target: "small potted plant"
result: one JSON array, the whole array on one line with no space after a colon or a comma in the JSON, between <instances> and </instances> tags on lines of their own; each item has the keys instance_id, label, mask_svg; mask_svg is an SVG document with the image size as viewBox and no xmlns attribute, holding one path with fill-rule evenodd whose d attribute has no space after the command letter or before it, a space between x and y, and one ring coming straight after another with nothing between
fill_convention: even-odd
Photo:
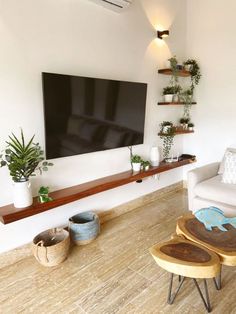
<instances>
[{"instance_id":1,"label":"small potted plant","mask_svg":"<svg viewBox=\"0 0 236 314\"><path fill-rule=\"evenodd\" d=\"M190 123L189 121L188 126L189 131L193 131L194 127L194 125L191 121Z\"/></svg>"},{"instance_id":2,"label":"small potted plant","mask_svg":"<svg viewBox=\"0 0 236 314\"><path fill-rule=\"evenodd\" d=\"M148 169L149 171L150 165L151 165L149 161L142 161L142 166L143 170L147 171Z\"/></svg>"},{"instance_id":3,"label":"small potted plant","mask_svg":"<svg viewBox=\"0 0 236 314\"><path fill-rule=\"evenodd\" d=\"M171 129L173 127L173 123L170 121L163 121L160 125L161 131L159 132L164 133L168 133L169 129Z\"/></svg>"},{"instance_id":4,"label":"small potted plant","mask_svg":"<svg viewBox=\"0 0 236 314\"><path fill-rule=\"evenodd\" d=\"M38 192L38 200L40 203L44 203L49 202L53 200L49 195L49 187L41 186Z\"/></svg>"},{"instance_id":5,"label":"small potted plant","mask_svg":"<svg viewBox=\"0 0 236 314\"><path fill-rule=\"evenodd\" d=\"M175 85L174 87L173 85L173 90L174 94L173 99L174 102L178 102L179 100L179 96L181 92L182 88L180 85Z\"/></svg>"},{"instance_id":6,"label":"small potted plant","mask_svg":"<svg viewBox=\"0 0 236 314\"><path fill-rule=\"evenodd\" d=\"M138 155L132 155L131 159L132 167L133 171L135 172L139 172L141 169L142 162L142 158Z\"/></svg>"},{"instance_id":7,"label":"small potted plant","mask_svg":"<svg viewBox=\"0 0 236 314\"><path fill-rule=\"evenodd\" d=\"M189 118L182 117L182 119L181 117L179 121L182 128L185 129L188 127Z\"/></svg>"},{"instance_id":8,"label":"small potted plant","mask_svg":"<svg viewBox=\"0 0 236 314\"><path fill-rule=\"evenodd\" d=\"M167 102L171 102L173 101L173 97L175 93L174 87L172 86L168 86L164 88L163 91L164 101Z\"/></svg>"},{"instance_id":9,"label":"small potted plant","mask_svg":"<svg viewBox=\"0 0 236 314\"><path fill-rule=\"evenodd\" d=\"M22 208L27 207L31 205L33 201L31 189L30 178L31 176L35 176L37 170L41 175L42 171L47 171L49 166L52 166L53 164L44 160L43 153L38 143L34 143L34 136L26 143L22 129L21 131L21 135L18 139L13 133L6 142L7 145L4 151L4 154L0 155L0 167L7 166L10 172L10 176L11 176L14 183L13 188L13 192L14 206L17 208Z\"/></svg>"}]
</instances>

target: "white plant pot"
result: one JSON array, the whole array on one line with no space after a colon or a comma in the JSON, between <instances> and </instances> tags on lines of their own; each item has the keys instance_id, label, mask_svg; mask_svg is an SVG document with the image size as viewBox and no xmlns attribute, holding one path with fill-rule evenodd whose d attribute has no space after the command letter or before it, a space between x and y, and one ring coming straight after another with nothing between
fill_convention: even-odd
<instances>
[{"instance_id":1,"label":"white plant pot","mask_svg":"<svg viewBox=\"0 0 236 314\"><path fill-rule=\"evenodd\" d=\"M193 65L187 64L189 65L185 65L184 68L186 71L190 71L192 66Z\"/></svg>"},{"instance_id":2,"label":"white plant pot","mask_svg":"<svg viewBox=\"0 0 236 314\"><path fill-rule=\"evenodd\" d=\"M169 126L164 126L162 130L163 133L168 133L168 132L171 127L172 126L167 125Z\"/></svg>"},{"instance_id":3,"label":"white plant pot","mask_svg":"<svg viewBox=\"0 0 236 314\"><path fill-rule=\"evenodd\" d=\"M17 208L23 208L31 206L33 202L33 200L31 188L31 183L28 181L24 181L26 182L14 182L13 187L13 199L14 207Z\"/></svg>"},{"instance_id":4,"label":"white plant pot","mask_svg":"<svg viewBox=\"0 0 236 314\"><path fill-rule=\"evenodd\" d=\"M175 94L173 96L173 102L178 102L179 100L179 95Z\"/></svg>"},{"instance_id":5,"label":"white plant pot","mask_svg":"<svg viewBox=\"0 0 236 314\"><path fill-rule=\"evenodd\" d=\"M188 129L189 131L193 131L193 127L189 127Z\"/></svg>"},{"instance_id":6,"label":"white plant pot","mask_svg":"<svg viewBox=\"0 0 236 314\"><path fill-rule=\"evenodd\" d=\"M173 100L173 94L166 94L168 95L164 95L164 101L167 102L172 102Z\"/></svg>"},{"instance_id":7,"label":"white plant pot","mask_svg":"<svg viewBox=\"0 0 236 314\"><path fill-rule=\"evenodd\" d=\"M134 172L140 172L141 168L141 163L132 163L132 168Z\"/></svg>"},{"instance_id":8,"label":"white plant pot","mask_svg":"<svg viewBox=\"0 0 236 314\"><path fill-rule=\"evenodd\" d=\"M150 161L152 166L158 166L160 162L160 155L159 150L157 146L153 146L150 151Z\"/></svg>"},{"instance_id":9,"label":"white plant pot","mask_svg":"<svg viewBox=\"0 0 236 314\"><path fill-rule=\"evenodd\" d=\"M147 171L149 170L150 166L148 165L146 166L145 166L144 170Z\"/></svg>"}]
</instances>

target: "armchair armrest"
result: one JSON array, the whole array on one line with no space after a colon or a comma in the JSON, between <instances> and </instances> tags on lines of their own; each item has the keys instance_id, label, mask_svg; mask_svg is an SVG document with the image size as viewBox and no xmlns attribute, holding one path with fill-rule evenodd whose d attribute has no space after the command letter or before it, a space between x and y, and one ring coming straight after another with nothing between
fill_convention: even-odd
<instances>
[{"instance_id":1,"label":"armchair armrest","mask_svg":"<svg viewBox=\"0 0 236 314\"><path fill-rule=\"evenodd\" d=\"M188 188L188 198L189 210L193 210L193 199L195 196L194 189L197 184L201 182L217 175L219 168L220 162L215 162L195 169L188 172L187 176Z\"/></svg>"}]
</instances>

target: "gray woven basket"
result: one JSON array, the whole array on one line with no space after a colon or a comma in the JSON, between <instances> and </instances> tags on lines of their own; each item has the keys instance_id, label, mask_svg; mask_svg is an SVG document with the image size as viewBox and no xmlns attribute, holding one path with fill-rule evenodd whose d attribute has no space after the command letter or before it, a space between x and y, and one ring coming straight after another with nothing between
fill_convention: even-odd
<instances>
[{"instance_id":1,"label":"gray woven basket","mask_svg":"<svg viewBox=\"0 0 236 314\"><path fill-rule=\"evenodd\" d=\"M100 223L98 215L93 212L89 211L87 212L83 212L78 214L74 216L69 219L69 230L71 237L72 241L77 245L85 245L93 241L98 235L100 231Z\"/></svg>"}]
</instances>

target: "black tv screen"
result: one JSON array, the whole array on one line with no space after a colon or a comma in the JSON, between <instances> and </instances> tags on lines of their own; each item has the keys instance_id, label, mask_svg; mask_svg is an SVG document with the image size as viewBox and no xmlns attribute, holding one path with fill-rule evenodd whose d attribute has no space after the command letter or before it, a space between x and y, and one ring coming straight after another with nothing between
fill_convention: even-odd
<instances>
[{"instance_id":1,"label":"black tv screen","mask_svg":"<svg viewBox=\"0 0 236 314\"><path fill-rule=\"evenodd\" d=\"M143 143L146 100L147 84L142 83L112 80L47 73L43 73L43 87L46 143L46 156L48 159L62 157L127 146L135 145Z\"/></svg>"}]
</instances>

